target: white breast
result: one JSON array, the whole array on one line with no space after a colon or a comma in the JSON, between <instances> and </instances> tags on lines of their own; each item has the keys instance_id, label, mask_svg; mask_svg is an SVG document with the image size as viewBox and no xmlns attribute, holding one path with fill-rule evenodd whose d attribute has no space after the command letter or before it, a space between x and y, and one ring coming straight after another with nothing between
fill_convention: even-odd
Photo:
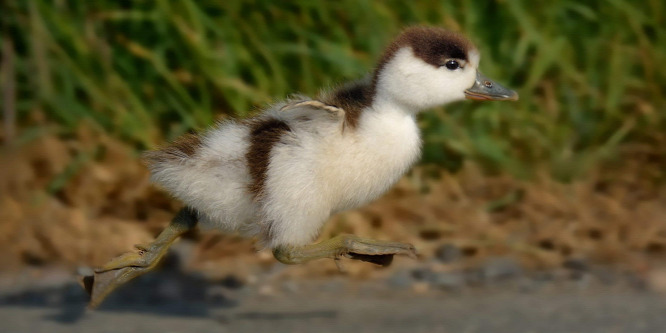
<instances>
[{"instance_id":1,"label":"white breast","mask_svg":"<svg viewBox=\"0 0 666 333\"><path fill-rule=\"evenodd\" d=\"M320 122L303 127L293 122L292 132L273 148L266 183L266 196L261 209L264 223L270 224L271 235L266 241L270 247L281 244L304 245L314 241L325 222L332 213L360 206L377 198L389 189L408 169L419 155L421 143L418 130L413 116L400 110L382 109L364 109L357 128L348 128L342 131L339 122Z\"/></svg>"},{"instance_id":2,"label":"white breast","mask_svg":"<svg viewBox=\"0 0 666 333\"><path fill-rule=\"evenodd\" d=\"M367 110L363 113L356 131L347 135L343 135L343 139L333 146L334 151L327 155L327 164L332 166L324 170L323 179L328 180L329 197L334 198L332 211L336 212L357 207L375 199L388 190L409 168L419 156L421 144L419 132L413 115L397 111L383 109L381 110Z\"/></svg>"}]
</instances>

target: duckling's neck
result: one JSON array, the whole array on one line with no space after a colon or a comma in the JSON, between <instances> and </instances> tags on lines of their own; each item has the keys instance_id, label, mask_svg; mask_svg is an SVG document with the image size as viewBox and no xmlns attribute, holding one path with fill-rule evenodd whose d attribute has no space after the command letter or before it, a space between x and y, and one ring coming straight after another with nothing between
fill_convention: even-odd
<instances>
[{"instance_id":1,"label":"duckling's neck","mask_svg":"<svg viewBox=\"0 0 666 333\"><path fill-rule=\"evenodd\" d=\"M386 116L393 115L399 117L406 117L414 119L419 110L416 106L411 105L402 103L397 99L391 98L391 96L387 94L384 94L380 91L376 91L372 102L368 108L371 112L375 112L381 114L385 114Z\"/></svg>"},{"instance_id":2,"label":"duckling's neck","mask_svg":"<svg viewBox=\"0 0 666 333\"><path fill-rule=\"evenodd\" d=\"M352 128L358 128L361 118L365 118L366 113L372 114L371 118L380 115L384 115L394 118L413 117L419 110L417 106L400 103L400 99L392 98L389 93L378 88L375 81L369 76L360 80L351 82L325 94L317 98L326 104L338 107L345 110L345 123Z\"/></svg>"},{"instance_id":3,"label":"duckling's neck","mask_svg":"<svg viewBox=\"0 0 666 333\"><path fill-rule=\"evenodd\" d=\"M416 123L416 112L410 108L395 102L393 100L384 98L379 95L373 99L372 104L363 110L359 120L358 129L361 133L369 137L388 142L392 142L397 145L410 145L420 146L420 135L418 127ZM390 150L392 148L386 147Z\"/></svg>"}]
</instances>

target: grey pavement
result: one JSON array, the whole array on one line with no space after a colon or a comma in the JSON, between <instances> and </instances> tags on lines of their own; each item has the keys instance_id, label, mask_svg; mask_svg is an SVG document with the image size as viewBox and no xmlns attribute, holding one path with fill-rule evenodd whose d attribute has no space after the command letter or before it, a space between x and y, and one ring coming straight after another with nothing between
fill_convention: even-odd
<instances>
[{"instance_id":1,"label":"grey pavement","mask_svg":"<svg viewBox=\"0 0 666 333\"><path fill-rule=\"evenodd\" d=\"M442 293L419 295L401 293L397 296L384 293L373 295L362 295L329 293L324 297L311 298L304 294L266 297L259 295L249 296L235 306L210 308L204 307L180 308L171 304L118 307L83 313L80 305L67 305L63 307L7 305L0 308L0 332L98 333L135 332L139 333L200 332L352 332L356 333L369 332L513 332L666 332L666 297L642 291L584 291L568 290L521 293L514 290L502 291L486 291L452 294Z\"/></svg>"}]
</instances>

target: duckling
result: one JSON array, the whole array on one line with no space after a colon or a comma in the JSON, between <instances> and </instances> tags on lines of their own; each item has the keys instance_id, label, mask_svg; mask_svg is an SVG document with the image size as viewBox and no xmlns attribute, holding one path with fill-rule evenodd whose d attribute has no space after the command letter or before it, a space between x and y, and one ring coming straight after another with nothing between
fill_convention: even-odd
<instances>
[{"instance_id":1,"label":"duckling","mask_svg":"<svg viewBox=\"0 0 666 333\"><path fill-rule=\"evenodd\" d=\"M421 139L415 118L420 111L464 99L485 100L517 100L518 94L483 76L478 70L480 55L476 47L460 34L433 27L413 27L405 30L388 46L371 76L312 98L299 96L271 106L253 118L224 122L201 134L189 134L162 148L145 154L153 181L186 204L166 229L150 244L137 246L138 250L121 255L97 270L87 284L91 295L90 307L95 307L116 287L153 269L175 239L198 224L203 229L216 229L258 239L262 246L272 249L275 259L286 264L297 264L328 257L337 263L344 257L384 265L390 264L395 254L416 257L415 247L410 244L369 239L345 234L313 244L328 218L335 213L364 205L385 193L420 157Z\"/></svg>"}]
</instances>

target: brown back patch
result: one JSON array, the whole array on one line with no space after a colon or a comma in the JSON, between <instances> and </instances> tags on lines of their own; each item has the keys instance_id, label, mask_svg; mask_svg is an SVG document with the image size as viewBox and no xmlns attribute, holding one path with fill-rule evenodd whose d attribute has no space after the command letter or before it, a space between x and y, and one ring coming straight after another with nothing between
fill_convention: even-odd
<instances>
[{"instance_id":1,"label":"brown back patch","mask_svg":"<svg viewBox=\"0 0 666 333\"><path fill-rule=\"evenodd\" d=\"M195 134L185 134L166 146L153 151L149 151L143 154L143 157L149 166L162 163L177 161L190 158L194 155L201 146L201 139L199 135Z\"/></svg>"},{"instance_id":2,"label":"brown back patch","mask_svg":"<svg viewBox=\"0 0 666 333\"><path fill-rule=\"evenodd\" d=\"M257 198L263 196L265 182L270 161L270 153L275 144L278 143L282 136L291 130L287 123L277 119L272 118L268 119L253 120L250 124L250 145L246 154L246 157L252 182L249 189L252 194Z\"/></svg>"},{"instance_id":3,"label":"brown back patch","mask_svg":"<svg viewBox=\"0 0 666 333\"><path fill-rule=\"evenodd\" d=\"M342 109L345 111L345 124L352 128L356 128L363 109L371 105L374 97L374 92L369 80L362 80L345 85L327 94L326 96L322 97L322 102Z\"/></svg>"}]
</instances>

